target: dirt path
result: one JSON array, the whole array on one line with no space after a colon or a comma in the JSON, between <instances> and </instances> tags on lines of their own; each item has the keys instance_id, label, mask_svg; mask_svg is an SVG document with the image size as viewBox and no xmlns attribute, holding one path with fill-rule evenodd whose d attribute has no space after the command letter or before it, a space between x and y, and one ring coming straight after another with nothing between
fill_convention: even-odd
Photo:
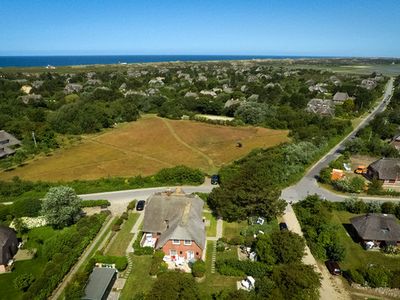
<instances>
[{"instance_id":1,"label":"dirt path","mask_svg":"<svg viewBox=\"0 0 400 300\"><path fill-rule=\"evenodd\" d=\"M103 235L109 228L109 226L114 219L113 217L110 217L108 221L102 228L99 232L96 237L86 249L77 262L63 279L62 281L53 292L51 297L49 298L52 299L59 299L62 293L67 285L73 277L78 271L81 266L86 260L96 245L99 240ZM106 237L103 242L108 239ZM103 245L99 245L100 248Z\"/></svg>"},{"instance_id":2,"label":"dirt path","mask_svg":"<svg viewBox=\"0 0 400 300\"><path fill-rule=\"evenodd\" d=\"M213 169L215 169L215 166L213 160L207 155L198 149L188 144L178 136L174 129L171 125L166 119L163 118L161 119L168 129L173 137L181 144L189 149L194 152L198 154L204 158L208 162L209 166Z\"/></svg>"},{"instance_id":3,"label":"dirt path","mask_svg":"<svg viewBox=\"0 0 400 300\"><path fill-rule=\"evenodd\" d=\"M325 267L317 263L310 250L308 246L306 246L306 252L303 258L303 263L308 264L314 266L315 270L321 275L320 299L325 300L335 300L339 299L340 300L351 299L351 298L340 279L331 275ZM283 218L289 229L303 237L303 234L299 223L291 205L289 203L284 213Z\"/></svg>"}]
</instances>

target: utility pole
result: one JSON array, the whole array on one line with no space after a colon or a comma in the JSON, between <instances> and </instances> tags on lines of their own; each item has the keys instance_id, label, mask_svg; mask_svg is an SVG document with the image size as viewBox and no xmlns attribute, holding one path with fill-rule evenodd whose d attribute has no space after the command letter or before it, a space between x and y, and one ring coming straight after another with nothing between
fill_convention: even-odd
<instances>
[{"instance_id":1,"label":"utility pole","mask_svg":"<svg viewBox=\"0 0 400 300\"><path fill-rule=\"evenodd\" d=\"M36 148L37 148L37 144L34 131L32 131L32 136L35 147Z\"/></svg>"}]
</instances>

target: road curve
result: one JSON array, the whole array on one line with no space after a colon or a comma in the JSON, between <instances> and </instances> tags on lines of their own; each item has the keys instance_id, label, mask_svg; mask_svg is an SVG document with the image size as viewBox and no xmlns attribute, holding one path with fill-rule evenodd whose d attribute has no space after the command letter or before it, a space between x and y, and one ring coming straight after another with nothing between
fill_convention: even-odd
<instances>
[{"instance_id":1,"label":"road curve","mask_svg":"<svg viewBox=\"0 0 400 300\"><path fill-rule=\"evenodd\" d=\"M378 114L384 111L391 98L393 91L393 85L394 79L391 77L386 86L382 100L369 115L362 120L359 125L355 127L353 131L344 138L323 157L311 167L301 180L294 185L286 188L282 191L281 198L289 202L296 202L303 199L309 195L316 194L325 199L332 201L342 201L349 196L334 193L319 186L316 179L322 169L328 166L330 162L336 159L340 156L340 152L345 149L345 143L355 137L357 132L364 127ZM400 198L365 197L359 197L365 200L388 201L399 201Z\"/></svg>"}]
</instances>

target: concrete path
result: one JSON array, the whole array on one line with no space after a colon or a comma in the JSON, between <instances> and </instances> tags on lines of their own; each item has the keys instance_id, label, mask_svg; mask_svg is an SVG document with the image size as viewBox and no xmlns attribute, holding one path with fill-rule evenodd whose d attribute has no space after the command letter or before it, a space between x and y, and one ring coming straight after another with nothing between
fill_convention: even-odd
<instances>
[{"instance_id":1,"label":"concrete path","mask_svg":"<svg viewBox=\"0 0 400 300\"><path fill-rule=\"evenodd\" d=\"M216 237L217 239L222 238L223 234L223 220L222 218L218 218L217 222L216 233Z\"/></svg>"},{"instance_id":2,"label":"concrete path","mask_svg":"<svg viewBox=\"0 0 400 300\"><path fill-rule=\"evenodd\" d=\"M67 285L73 277L77 272L81 266L85 261L96 245L99 240L108 229L114 218L110 217L106 224L103 226L95 238L91 243L85 250L77 262L71 269L58 286L53 292L51 297L49 298L54 299L58 299L61 295ZM107 239L104 239L103 243L101 243L97 248L101 248L104 243Z\"/></svg>"},{"instance_id":3,"label":"concrete path","mask_svg":"<svg viewBox=\"0 0 400 300\"><path fill-rule=\"evenodd\" d=\"M313 256L308 246L306 244L305 254L303 257L303 263L313 266L316 272L318 272L321 276L320 299L325 300L329 300L336 299L340 300L351 299L344 286L340 279L336 278L328 272L325 266L319 265ZM289 230L303 236L303 233L301 229L300 225L291 205L288 204L285 211L283 218L288 227Z\"/></svg>"}]
</instances>

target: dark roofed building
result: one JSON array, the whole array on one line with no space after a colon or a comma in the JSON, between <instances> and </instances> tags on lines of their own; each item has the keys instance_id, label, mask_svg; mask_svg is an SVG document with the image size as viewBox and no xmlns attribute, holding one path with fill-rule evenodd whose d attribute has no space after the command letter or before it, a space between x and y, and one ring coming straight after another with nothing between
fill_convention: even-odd
<instances>
[{"instance_id":1,"label":"dark roofed building","mask_svg":"<svg viewBox=\"0 0 400 300\"><path fill-rule=\"evenodd\" d=\"M117 271L115 268L111 268L95 267L89 277L88 283L85 288L85 296L81 299L90 300L106 300L112 288L117 276Z\"/></svg>"},{"instance_id":2,"label":"dark roofed building","mask_svg":"<svg viewBox=\"0 0 400 300\"><path fill-rule=\"evenodd\" d=\"M372 163L368 166L368 170L367 172L368 176L374 179L382 180L384 184L395 184L399 182L400 178L400 158L382 158Z\"/></svg>"},{"instance_id":3,"label":"dark roofed building","mask_svg":"<svg viewBox=\"0 0 400 300\"><path fill-rule=\"evenodd\" d=\"M0 130L0 158L2 158L15 153L15 150L12 148L15 146L21 145L21 142L12 135L3 130Z\"/></svg>"},{"instance_id":4,"label":"dark roofed building","mask_svg":"<svg viewBox=\"0 0 400 300\"><path fill-rule=\"evenodd\" d=\"M18 240L16 234L14 230L8 227L2 226L0 226L0 273L7 272L9 269L9 265L17 251L18 251Z\"/></svg>"},{"instance_id":5,"label":"dark roofed building","mask_svg":"<svg viewBox=\"0 0 400 300\"><path fill-rule=\"evenodd\" d=\"M350 221L357 233L360 238L364 243L371 242L378 245L387 244L400 244L400 225L398 221L394 215L390 214L385 214L372 213L363 215L351 218Z\"/></svg>"},{"instance_id":6,"label":"dark roofed building","mask_svg":"<svg viewBox=\"0 0 400 300\"><path fill-rule=\"evenodd\" d=\"M191 194L186 194L178 188L175 192L156 193L148 199L145 211L143 230L144 234L142 241L142 246L151 246L162 250L167 256L183 258L187 260L201 259L205 245L205 225L202 218L204 202L197 195Z\"/></svg>"}]
</instances>

